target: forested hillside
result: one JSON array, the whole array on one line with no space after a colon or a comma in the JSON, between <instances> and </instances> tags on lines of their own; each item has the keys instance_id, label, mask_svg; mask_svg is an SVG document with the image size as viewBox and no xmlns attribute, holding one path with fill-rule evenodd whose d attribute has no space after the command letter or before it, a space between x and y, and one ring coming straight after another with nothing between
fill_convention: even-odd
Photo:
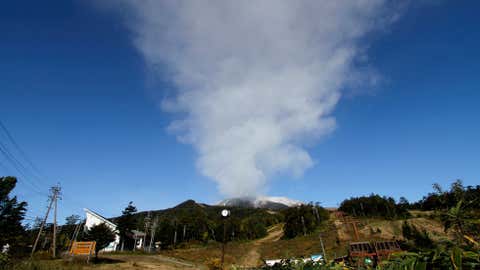
<instances>
[{"instance_id":1,"label":"forested hillside","mask_svg":"<svg viewBox=\"0 0 480 270\"><path fill-rule=\"evenodd\" d=\"M157 221L156 234L156 240L161 241L164 247L171 246L176 246L184 242L195 241L206 243L210 240L217 241L223 241L223 237L224 221L226 228L226 241L235 240L254 239L262 237L267 234L267 227L280 222L284 219L281 214L263 209L243 207L233 207L215 206L198 203L192 200L188 200L170 209L135 213L134 216L138 229L143 230L146 220L150 220L150 224ZM220 214L221 210L227 208L232 213L229 218L224 220ZM115 222L119 217L111 219Z\"/></svg>"}]
</instances>

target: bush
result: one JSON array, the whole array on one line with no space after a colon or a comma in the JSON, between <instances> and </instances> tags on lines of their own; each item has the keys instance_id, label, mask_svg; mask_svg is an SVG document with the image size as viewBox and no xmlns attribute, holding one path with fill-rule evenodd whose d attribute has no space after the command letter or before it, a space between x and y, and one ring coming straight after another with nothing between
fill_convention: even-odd
<instances>
[{"instance_id":1,"label":"bush","mask_svg":"<svg viewBox=\"0 0 480 270\"><path fill-rule=\"evenodd\" d=\"M430 249L434 247L434 243L432 239L430 237L427 231L425 230L420 231L414 225L410 225L407 221L405 221L402 226L402 234L405 239L413 242L414 244L415 249Z\"/></svg>"}]
</instances>

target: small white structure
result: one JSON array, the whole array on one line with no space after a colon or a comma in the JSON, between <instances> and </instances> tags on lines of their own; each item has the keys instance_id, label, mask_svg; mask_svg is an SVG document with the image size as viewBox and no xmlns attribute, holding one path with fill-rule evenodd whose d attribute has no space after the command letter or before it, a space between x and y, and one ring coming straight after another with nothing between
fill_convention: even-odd
<instances>
[{"instance_id":1,"label":"small white structure","mask_svg":"<svg viewBox=\"0 0 480 270\"><path fill-rule=\"evenodd\" d=\"M84 209L86 216L85 229L88 230L92 227L96 225L103 223L107 225L116 234L115 241L111 242L106 248L102 249L102 251L107 252L116 251L118 246L120 243L120 238L119 233L117 229L117 225L90 209L84 208Z\"/></svg>"},{"instance_id":2,"label":"small white structure","mask_svg":"<svg viewBox=\"0 0 480 270\"><path fill-rule=\"evenodd\" d=\"M106 252L110 252L115 251L119 249L120 242L120 238L118 228L117 230L117 225L99 214L89 209L85 208L84 209L86 216L85 226L85 230L89 230L93 226L103 223L105 224L116 234L115 241L111 242L107 247L100 251ZM136 230L132 230L132 237L135 241L135 249L141 249L145 243L143 241L146 233Z\"/></svg>"}]
</instances>

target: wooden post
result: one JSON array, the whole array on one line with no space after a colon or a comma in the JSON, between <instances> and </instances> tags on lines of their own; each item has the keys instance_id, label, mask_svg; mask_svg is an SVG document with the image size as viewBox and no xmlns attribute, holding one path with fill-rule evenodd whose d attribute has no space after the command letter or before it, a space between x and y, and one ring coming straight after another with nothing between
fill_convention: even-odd
<instances>
[{"instance_id":1,"label":"wooden post","mask_svg":"<svg viewBox=\"0 0 480 270\"><path fill-rule=\"evenodd\" d=\"M53 254L53 258L57 257L56 256L56 244L57 226L57 198L55 198L54 203L54 216L53 233L53 251L52 249Z\"/></svg>"},{"instance_id":2,"label":"wooden post","mask_svg":"<svg viewBox=\"0 0 480 270\"><path fill-rule=\"evenodd\" d=\"M45 224L49 214L51 207L53 203L53 200L51 199L45 216L40 226L39 231L35 240L34 244L32 248L31 256L32 258L35 251L41 234L43 230L43 228Z\"/></svg>"},{"instance_id":3,"label":"wooden post","mask_svg":"<svg viewBox=\"0 0 480 270\"><path fill-rule=\"evenodd\" d=\"M56 186L57 187L53 187L50 189L52 193L49 197L50 202L45 216L40 226L39 231L36 238L32 248L31 255L32 258L36 249L40 237L46 222L53 203L55 202L55 206L58 195L60 191L60 187ZM54 240L55 238L56 228L54 224ZM56 213L55 215L55 219L54 223L56 224ZM56 210L56 205L55 208ZM54 255L55 257L55 252Z\"/></svg>"},{"instance_id":4,"label":"wooden post","mask_svg":"<svg viewBox=\"0 0 480 270\"><path fill-rule=\"evenodd\" d=\"M359 222L358 220L354 219L345 219L344 222L346 225L351 224L352 226L355 239L357 242L359 239L359 235L357 225Z\"/></svg>"}]
</instances>

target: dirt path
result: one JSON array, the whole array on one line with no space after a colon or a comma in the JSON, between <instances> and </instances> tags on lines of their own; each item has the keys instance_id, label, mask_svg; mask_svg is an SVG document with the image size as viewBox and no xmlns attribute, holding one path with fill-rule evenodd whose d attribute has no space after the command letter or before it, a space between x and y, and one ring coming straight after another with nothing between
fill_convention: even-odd
<instances>
[{"instance_id":1,"label":"dirt path","mask_svg":"<svg viewBox=\"0 0 480 270\"><path fill-rule=\"evenodd\" d=\"M261 262L261 257L259 251L258 253L258 248L263 244L269 242L274 242L279 240L283 235L283 224L279 224L281 225L276 225L272 227L268 230L268 235L265 237L260 239L253 242L248 253L243 257L241 261L241 265L245 267L251 267L258 266Z\"/></svg>"},{"instance_id":2,"label":"dirt path","mask_svg":"<svg viewBox=\"0 0 480 270\"><path fill-rule=\"evenodd\" d=\"M103 265L98 269L106 270L141 269L151 269L170 270L187 269L191 270L196 269L204 269L204 267L197 265L193 263L178 259L162 255L114 255L110 256L105 256L115 260L120 260L124 262L116 264L107 265Z\"/></svg>"}]
</instances>

